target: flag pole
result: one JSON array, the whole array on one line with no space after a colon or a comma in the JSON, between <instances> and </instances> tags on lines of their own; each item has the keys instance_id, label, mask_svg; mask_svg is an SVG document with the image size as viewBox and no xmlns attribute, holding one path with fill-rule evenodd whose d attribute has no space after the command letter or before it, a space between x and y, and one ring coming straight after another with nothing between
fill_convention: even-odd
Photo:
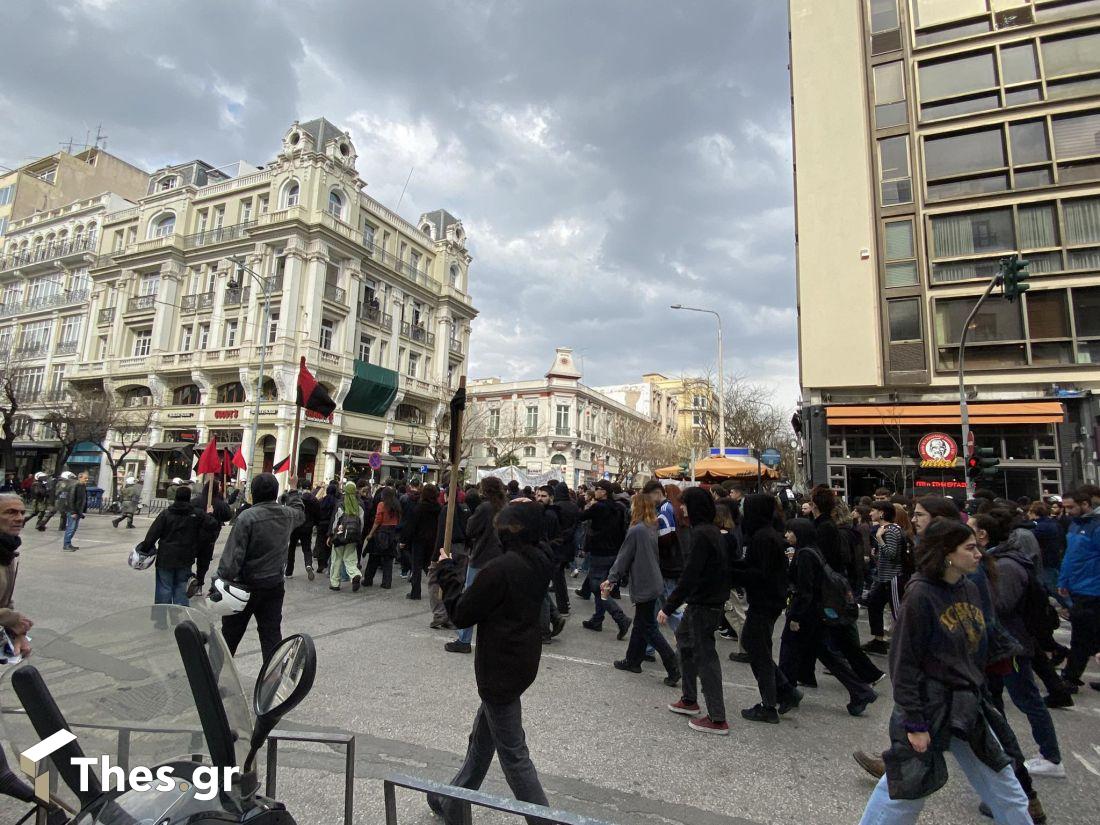
<instances>
[{"instance_id":1,"label":"flag pole","mask_svg":"<svg viewBox=\"0 0 1100 825\"><path fill-rule=\"evenodd\" d=\"M458 472L461 455L461 425L464 414L466 377L461 375L458 390L452 404L452 412L450 426L450 475L448 487L447 512L443 547L450 553L454 527L454 520L458 499ZM461 397L461 403L455 402Z\"/></svg>"},{"instance_id":2,"label":"flag pole","mask_svg":"<svg viewBox=\"0 0 1100 825\"><path fill-rule=\"evenodd\" d=\"M292 443L292 448L288 472L287 487L289 490L291 484L296 477L295 475L298 453L298 444L300 428L300 422L302 407L301 389L296 389L296 413L293 432ZM303 355L300 359L300 370L305 367L306 362Z\"/></svg>"}]
</instances>

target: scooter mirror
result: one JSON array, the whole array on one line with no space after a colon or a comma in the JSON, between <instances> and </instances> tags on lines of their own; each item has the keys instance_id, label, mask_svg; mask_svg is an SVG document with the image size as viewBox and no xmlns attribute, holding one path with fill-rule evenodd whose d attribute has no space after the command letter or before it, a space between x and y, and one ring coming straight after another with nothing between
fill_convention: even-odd
<instances>
[{"instance_id":1,"label":"scooter mirror","mask_svg":"<svg viewBox=\"0 0 1100 825\"><path fill-rule=\"evenodd\" d=\"M263 667L256 682L254 694L254 712L257 717L281 717L299 704L312 687L316 670L316 654L312 639L306 635L299 634L284 639Z\"/></svg>"}]
</instances>

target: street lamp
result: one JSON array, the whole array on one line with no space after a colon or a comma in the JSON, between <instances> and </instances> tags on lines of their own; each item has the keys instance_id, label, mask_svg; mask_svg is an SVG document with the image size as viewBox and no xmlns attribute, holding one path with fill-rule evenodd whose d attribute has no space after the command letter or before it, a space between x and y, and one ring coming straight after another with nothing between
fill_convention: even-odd
<instances>
[{"instance_id":1,"label":"street lamp","mask_svg":"<svg viewBox=\"0 0 1100 825\"><path fill-rule=\"evenodd\" d=\"M255 395L255 403L251 429L252 433L251 437L252 449L246 472L246 496L250 495L252 475L257 453L258 429L264 374L266 349L269 345L267 341L271 312L271 293L274 279L263 277L244 264L242 259L230 257L229 261L236 265L238 271L248 273L263 289L264 318L259 337L260 345L260 356ZM229 285L231 289L239 289L243 286L231 274Z\"/></svg>"},{"instance_id":2,"label":"street lamp","mask_svg":"<svg viewBox=\"0 0 1100 825\"><path fill-rule=\"evenodd\" d=\"M724 385L723 352L722 327L721 318L718 312L712 310L687 306L680 304L674 304L669 307L675 310L683 310L711 314L715 317L717 322L718 376L718 402L719 424L718 439L721 457L725 457L724 401Z\"/></svg>"}]
</instances>

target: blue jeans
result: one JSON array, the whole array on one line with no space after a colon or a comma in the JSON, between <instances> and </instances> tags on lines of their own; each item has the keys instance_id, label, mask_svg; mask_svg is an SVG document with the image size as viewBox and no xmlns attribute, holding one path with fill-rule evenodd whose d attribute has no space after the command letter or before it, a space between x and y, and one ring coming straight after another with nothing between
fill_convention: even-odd
<instances>
[{"instance_id":1,"label":"blue jeans","mask_svg":"<svg viewBox=\"0 0 1100 825\"><path fill-rule=\"evenodd\" d=\"M617 625L621 627L629 621L624 612L617 602L609 598L605 600L602 596L600 586L607 578L614 561L614 557L597 557L590 560L588 575L589 582L595 605L595 611L590 620L593 624L599 625L603 622L605 611L610 614Z\"/></svg>"},{"instance_id":2,"label":"blue jeans","mask_svg":"<svg viewBox=\"0 0 1100 825\"><path fill-rule=\"evenodd\" d=\"M459 629L457 636L457 641L467 644L472 642L474 627ZM477 575L479 569L470 564L467 568L465 582L465 589L468 589L473 582Z\"/></svg>"},{"instance_id":3,"label":"blue jeans","mask_svg":"<svg viewBox=\"0 0 1100 825\"><path fill-rule=\"evenodd\" d=\"M1003 676L990 676L988 681L994 700L998 705L1002 705L1001 687L1006 688L1013 703L1028 719L1033 737L1043 757L1052 762L1058 763L1062 761L1057 736L1050 712L1046 706L1035 679L1030 657L1021 656L1015 658L1013 670Z\"/></svg>"},{"instance_id":4,"label":"blue jeans","mask_svg":"<svg viewBox=\"0 0 1100 825\"><path fill-rule=\"evenodd\" d=\"M74 514L70 513L66 517L63 547L70 547L80 522L80 518Z\"/></svg>"},{"instance_id":5,"label":"blue jeans","mask_svg":"<svg viewBox=\"0 0 1100 825\"><path fill-rule=\"evenodd\" d=\"M155 591L154 604L169 604L183 606L189 606L189 600L187 596L187 585L190 578L190 568L172 569L166 569L158 566L155 570Z\"/></svg>"},{"instance_id":6,"label":"blue jeans","mask_svg":"<svg viewBox=\"0 0 1100 825\"><path fill-rule=\"evenodd\" d=\"M1059 568L1048 567L1044 566L1042 570L1041 580L1050 596L1054 598L1062 607L1069 608L1071 603L1069 599L1061 595L1058 591L1058 580L1060 572Z\"/></svg>"},{"instance_id":7,"label":"blue jeans","mask_svg":"<svg viewBox=\"0 0 1100 825\"><path fill-rule=\"evenodd\" d=\"M996 772L980 761L967 744L956 737L952 737L949 749L959 764L973 788L993 812L994 822L998 825L1031 825L1032 820L1028 812L1028 799L1015 776L1011 764ZM908 825L916 823L927 798L917 799L890 799L886 775L879 780L869 799L859 825Z\"/></svg>"}]
</instances>

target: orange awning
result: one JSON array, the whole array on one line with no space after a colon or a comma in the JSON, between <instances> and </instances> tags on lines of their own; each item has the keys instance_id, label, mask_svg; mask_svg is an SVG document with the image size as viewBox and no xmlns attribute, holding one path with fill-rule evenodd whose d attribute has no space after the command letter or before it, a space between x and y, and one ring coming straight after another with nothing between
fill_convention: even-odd
<instances>
[{"instance_id":1,"label":"orange awning","mask_svg":"<svg viewBox=\"0 0 1100 825\"><path fill-rule=\"evenodd\" d=\"M758 466L755 459L745 461L726 457L714 456L698 460L695 464L695 478L699 481L709 481L736 478L755 479L758 475L764 479L779 479L779 473L762 463ZM655 470L654 475L659 478L690 478L690 471L685 475L678 466L671 466Z\"/></svg>"},{"instance_id":2,"label":"orange awning","mask_svg":"<svg viewBox=\"0 0 1100 825\"><path fill-rule=\"evenodd\" d=\"M893 405L834 405L826 408L828 424L834 426L939 426L961 424L958 404L897 404ZM970 425L1035 424L1059 424L1064 422L1065 412L1062 403L1051 401L1021 401L1017 402L981 402L968 404Z\"/></svg>"}]
</instances>

